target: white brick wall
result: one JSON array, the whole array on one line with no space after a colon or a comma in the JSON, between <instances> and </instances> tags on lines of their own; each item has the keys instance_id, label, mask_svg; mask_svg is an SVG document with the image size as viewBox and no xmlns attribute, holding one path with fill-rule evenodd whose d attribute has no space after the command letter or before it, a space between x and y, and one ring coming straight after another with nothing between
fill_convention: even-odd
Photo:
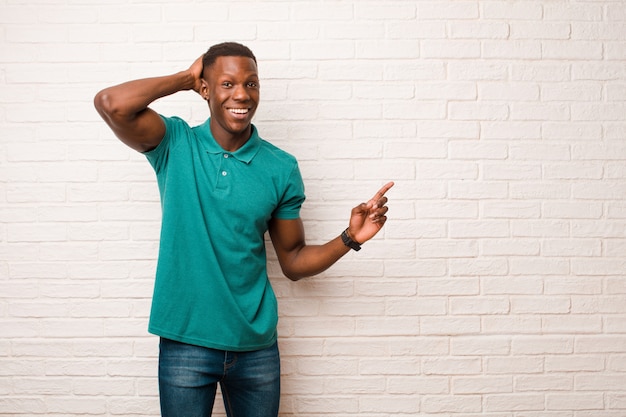
<instances>
[{"instance_id":1,"label":"white brick wall","mask_svg":"<svg viewBox=\"0 0 626 417\"><path fill-rule=\"evenodd\" d=\"M94 0L88 1L0 0L0 416L158 416L156 373L157 339L146 333L160 217L155 177L145 160L119 143L93 110L92 97L102 87L134 78L160 75L184 69L213 43L231 39L250 45L259 58L264 98L255 122L265 137L299 157L309 196L302 213L311 244L334 238L344 226L351 206L367 198L387 179L398 183L390 192L390 220L380 236L320 276L293 284L281 276L273 256L269 267L280 302L280 340L283 362L282 416L577 417L626 417L626 6L622 0L451 1L371 0L288 1ZM206 105L191 92L159 100L157 110L198 122L207 117Z\"/></svg>"}]
</instances>

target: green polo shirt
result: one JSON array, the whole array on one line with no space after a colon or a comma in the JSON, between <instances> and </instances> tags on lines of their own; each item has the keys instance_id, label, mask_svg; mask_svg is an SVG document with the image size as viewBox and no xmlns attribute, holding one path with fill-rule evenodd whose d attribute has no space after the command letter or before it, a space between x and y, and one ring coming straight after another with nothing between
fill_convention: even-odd
<instances>
[{"instance_id":1,"label":"green polo shirt","mask_svg":"<svg viewBox=\"0 0 626 417\"><path fill-rule=\"evenodd\" d=\"M304 188L296 158L260 138L255 127L248 142L235 152L227 152L217 144L210 131L210 119L200 126L190 127L183 119L162 117L166 125L166 133L158 147L145 154L156 173L162 206L162 221L159 254L149 328L150 333L181 342L224 350L249 351L269 347L276 341L277 301L267 276L265 241L264 236L271 218L297 219L304 199Z\"/></svg>"}]
</instances>

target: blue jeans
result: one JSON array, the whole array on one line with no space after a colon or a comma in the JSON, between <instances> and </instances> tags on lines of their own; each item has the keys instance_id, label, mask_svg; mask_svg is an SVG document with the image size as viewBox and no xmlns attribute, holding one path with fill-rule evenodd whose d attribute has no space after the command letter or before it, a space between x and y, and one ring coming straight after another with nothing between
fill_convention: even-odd
<instances>
[{"instance_id":1,"label":"blue jeans","mask_svg":"<svg viewBox=\"0 0 626 417\"><path fill-rule=\"evenodd\" d=\"M220 386L226 412L229 417L278 417L280 393L280 361L277 343L270 348L251 352L230 352L191 345L161 338L160 343L159 368L159 385L162 417L211 417L218 382Z\"/></svg>"}]
</instances>

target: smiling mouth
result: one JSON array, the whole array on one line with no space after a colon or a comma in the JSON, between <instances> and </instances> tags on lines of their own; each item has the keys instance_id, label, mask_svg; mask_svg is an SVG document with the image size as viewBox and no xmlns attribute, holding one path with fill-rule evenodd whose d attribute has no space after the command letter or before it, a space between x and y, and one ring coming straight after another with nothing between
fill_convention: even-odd
<instances>
[{"instance_id":1,"label":"smiling mouth","mask_svg":"<svg viewBox=\"0 0 626 417\"><path fill-rule=\"evenodd\" d=\"M240 115L244 115L248 113L250 109L246 108L229 108L228 111L234 114Z\"/></svg>"}]
</instances>

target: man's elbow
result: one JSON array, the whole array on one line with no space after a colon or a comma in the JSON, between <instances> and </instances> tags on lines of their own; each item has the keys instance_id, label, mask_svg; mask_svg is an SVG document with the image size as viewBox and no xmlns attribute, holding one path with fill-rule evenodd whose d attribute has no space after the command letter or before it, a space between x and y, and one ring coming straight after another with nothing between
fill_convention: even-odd
<instances>
[{"instance_id":1,"label":"man's elbow","mask_svg":"<svg viewBox=\"0 0 626 417\"><path fill-rule=\"evenodd\" d=\"M97 93L94 98L94 106L103 119L110 120L115 113L119 111L115 107L114 102L109 94L106 89Z\"/></svg>"},{"instance_id":2,"label":"man's elbow","mask_svg":"<svg viewBox=\"0 0 626 417\"><path fill-rule=\"evenodd\" d=\"M296 272L282 267L282 271L285 276L292 281L298 281L302 279L307 277L309 275L298 273Z\"/></svg>"}]
</instances>

